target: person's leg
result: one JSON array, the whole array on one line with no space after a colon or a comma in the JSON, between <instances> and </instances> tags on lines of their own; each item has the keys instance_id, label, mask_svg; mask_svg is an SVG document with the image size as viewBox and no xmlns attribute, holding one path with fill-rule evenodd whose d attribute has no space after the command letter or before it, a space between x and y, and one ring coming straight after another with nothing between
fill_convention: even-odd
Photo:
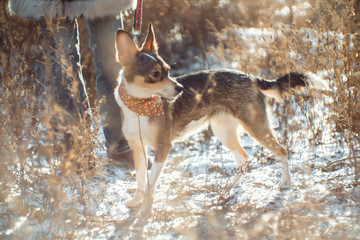
<instances>
[{"instance_id":1,"label":"person's leg","mask_svg":"<svg viewBox=\"0 0 360 240\"><path fill-rule=\"evenodd\" d=\"M108 16L110 17L99 18L92 20L87 20L90 39L90 48L94 56L95 74L96 78L97 96L100 102L100 111L103 128L106 140L107 153L110 158L117 160L125 161L133 164L132 152L128 144L123 135L122 130L121 110L116 101L113 93L117 83L117 79L121 66L115 61L115 45L114 40L117 29L121 27L121 21L113 16Z\"/></svg>"},{"instance_id":2,"label":"person's leg","mask_svg":"<svg viewBox=\"0 0 360 240\"><path fill-rule=\"evenodd\" d=\"M53 85L52 95L55 103L62 107L64 109L61 123L64 127L78 123L80 117L84 117L84 111L88 108L85 95L85 90L80 80L82 78L81 71L79 68L80 55L77 47L78 41L78 31L77 24L73 21L66 19L59 19L52 21L46 21L44 20L40 22L41 28L46 44L49 61L51 64L51 72L48 76L50 80L49 84ZM64 130L64 135L66 143L66 149L69 150L72 146L72 138L71 134Z\"/></svg>"}]
</instances>

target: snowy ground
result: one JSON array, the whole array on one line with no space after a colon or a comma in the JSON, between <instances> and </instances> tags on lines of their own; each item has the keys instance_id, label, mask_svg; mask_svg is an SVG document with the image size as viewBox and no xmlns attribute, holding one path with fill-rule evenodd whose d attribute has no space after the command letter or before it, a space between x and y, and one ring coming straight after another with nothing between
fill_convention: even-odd
<instances>
[{"instance_id":1,"label":"snowy ground","mask_svg":"<svg viewBox=\"0 0 360 240\"><path fill-rule=\"evenodd\" d=\"M134 171L123 167L118 162L108 162L104 168L105 172L94 184L94 192L101 186L104 192L95 209L98 220L93 221L94 226L99 219L103 222L102 227L92 228L91 236L95 239L211 239L256 239L260 238L269 239L360 239L360 186L352 187L353 169L347 166L347 151L342 147L341 138L338 143L330 139L331 129L329 124L322 124L325 117L323 113L324 106L316 102L311 109L302 110L298 106L299 115L289 120L290 124L295 124L298 130L291 133L291 155L290 160L293 183L292 188L280 190L278 186L281 177L280 166L269 152L247 136L242 137L242 143L246 151L251 155L250 172L243 175L241 183L227 191L223 188L235 173L236 164L232 154L213 136L206 142L207 134L201 133L191 137L188 141L175 144L160 180L154 199L154 216L146 221L136 217L137 212L126 207L124 202L133 195L136 187ZM309 133L305 131L306 125L306 116L314 112L318 118L317 123L321 132L320 144L311 144ZM273 125L281 141L283 131L279 121L274 117Z\"/></svg>"}]
</instances>

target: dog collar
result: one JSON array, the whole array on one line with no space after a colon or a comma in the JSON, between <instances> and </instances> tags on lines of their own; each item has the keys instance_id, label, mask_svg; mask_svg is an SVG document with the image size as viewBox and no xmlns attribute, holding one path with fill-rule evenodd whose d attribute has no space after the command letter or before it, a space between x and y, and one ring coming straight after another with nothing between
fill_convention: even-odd
<instances>
[{"instance_id":1,"label":"dog collar","mask_svg":"<svg viewBox=\"0 0 360 240\"><path fill-rule=\"evenodd\" d=\"M155 117L159 116L164 115L164 109L163 104L161 98L157 96L153 96L149 98L140 98L132 96L128 94L125 88L125 84L122 82L120 85L119 90L119 94L121 99L125 105L127 107L132 111L138 115L151 117Z\"/></svg>"}]
</instances>

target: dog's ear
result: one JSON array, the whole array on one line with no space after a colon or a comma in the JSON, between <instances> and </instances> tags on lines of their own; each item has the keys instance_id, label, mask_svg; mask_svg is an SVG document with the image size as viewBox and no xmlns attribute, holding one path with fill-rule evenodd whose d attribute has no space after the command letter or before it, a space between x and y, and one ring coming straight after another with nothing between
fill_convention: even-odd
<instances>
[{"instance_id":1,"label":"dog's ear","mask_svg":"<svg viewBox=\"0 0 360 240\"><path fill-rule=\"evenodd\" d=\"M125 67L127 67L130 63L131 65L139 52L139 50L137 46L130 36L126 31L119 29L116 34L115 38L116 56L116 61L118 62Z\"/></svg>"},{"instance_id":2,"label":"dog's ear","mask_svg":"<svg viewBox=\"0 0 360 240\"><path fill-rule=\"evenodd\" d=\"M158 46L156 41L154 32L152 24L149 24L148 32L145 40L141 48L141 51L149 52L153 52L157 53L158 51Z\"/></svg>"}]
</instances>

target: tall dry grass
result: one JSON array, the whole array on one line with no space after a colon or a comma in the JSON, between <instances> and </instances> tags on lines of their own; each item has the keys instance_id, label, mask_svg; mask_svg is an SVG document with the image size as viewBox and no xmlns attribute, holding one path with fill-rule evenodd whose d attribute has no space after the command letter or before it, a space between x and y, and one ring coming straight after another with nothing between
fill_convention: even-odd
<instances>
[{"instance_id":1,"label":"tall dry grass","mask_svg":"<svg viewBox=\"0 0 360 240\"><path fill-rule=\"evenodd\" d=\"M26 238L30 236L37 239L46 238L51 239L67 237L75 238L75 230L86 225L86 217L89 213L89 207L96 198L98 193L89 192L88 183L99 171L99 161L94 154L95 148L99 146L97 116L96 109L93 109L93 119L84 118L77 116L70 116L54 99L55 86L51 69L50 57L47 51L50 47L45 42L38 23L34 21L20 19L9 15L6 8L6 3L1 2L0 19L1 24L0 37L1 41L0 54L1 59L0 104L1 113L0 118L0 203L0 220L1 238L6 236L11 237ZM68 57L59 48L59 53L64 69L70 65ZM47 23L52 34L57 35L58 24ZM71 91L74 96L78 95L74 84ZM17 226L23 218L27 219L26 224ZM64 143L71 140L71 148ZM76 73L68 72L74 79Z\"/></svg>"}]
</instances>

